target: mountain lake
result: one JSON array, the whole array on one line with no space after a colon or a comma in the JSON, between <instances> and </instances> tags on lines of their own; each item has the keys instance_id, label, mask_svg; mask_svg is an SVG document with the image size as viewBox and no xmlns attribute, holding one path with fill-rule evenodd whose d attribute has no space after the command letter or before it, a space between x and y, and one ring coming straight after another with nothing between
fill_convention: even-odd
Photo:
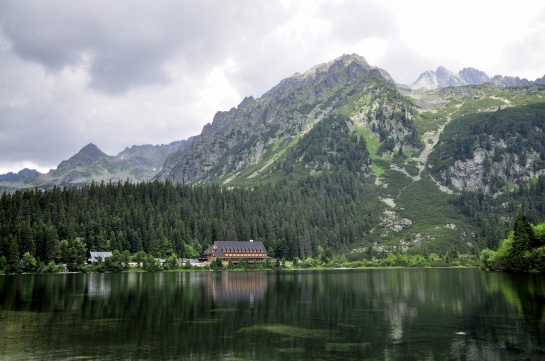
<instances>
[{"instance_id":1,"label":"mountain lake","mask_svg":"<svg viewBox=\"0 0 545 361\"><path fill-rule=\"evenodd\" d=\"M386 269L344 270L318 271L208 272L21 275L0 276L0 360L330 360L545 360L545 276L540 274L512 274L487 272L476 269Z\"/></svg>"}]
</instances>

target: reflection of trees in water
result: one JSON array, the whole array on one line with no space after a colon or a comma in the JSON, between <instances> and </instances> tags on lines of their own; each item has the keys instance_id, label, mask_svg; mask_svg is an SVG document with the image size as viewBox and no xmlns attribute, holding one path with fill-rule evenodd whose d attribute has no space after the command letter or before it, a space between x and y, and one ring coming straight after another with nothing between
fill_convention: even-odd
<instances>
[{"instance_id":1,"label":"reflection of trees in water","mask_svg":"<svg viewBox=\"0 0 545 361\"><path fill-rule=\"evenodd\" d=\"M545 345L545 333L543 319L545 308L545 279L542 275L536 274L507 274L506 279L501 288L501 290L507 300L518 309L522 313L529 328L532 338L541 345Z\"/></svg>"},{"instance_id":2,"label":"reflection of trees in water","mask_svg":"<svg viewBox=\"0 0 545 361\"><path fill-rule=\"evenodd\" d=\"M481 360L514 359L517 354L533 360L537 352L543 351L543 317L545 302L540 275L525 275L521 278L476 270L397 270L265 272L140 273L96 275L37 275L0 279L0 310L32 311L44 316L33 318L35 323L27 332L32 335L34 349L45 349L51 345L69 345L70 354L59 358L89 354L89 340L93 340L93 358L176 359L197 355L203 359L220 359L229 351L231 355L257 359L250 349L269 354L268 359L344 359L363 359L444 360Z\"/></svg>"},{"instance_id":3,"label":"reflection of trees in water","mask_svg":"<svg viewBox=\"0 0 545 361\"><path fill-rule=\"evenodd\" d=\"M540 285L534 278L532 281L532 287L517 287L523 314L530 327L531 335L534 336L537 341L540 345L545 345L545 336L543 319L545 308L545 294L543 289L545 280L541 279Z\"/></svg>"},{"instance_id":4,"label":"reflection of trees in water","mask_svg":"<svg viewBox=\"0 0 545 361\"><path fill-rule=\"evenodd\" d=\"M538 352L543 356L545 355L545 324L543 320L545 315L545 277L539 274L497 273L483 272L482 277L485 288L488 294L488 298L484 309L490 310L491 317L495 316L497 320L496 327L485 318L480 326L500 342L507 352L521 357L525 354L529 355ZM520 329L516 334L508 332L515 329Z\"/></svg>"}]
</instances>

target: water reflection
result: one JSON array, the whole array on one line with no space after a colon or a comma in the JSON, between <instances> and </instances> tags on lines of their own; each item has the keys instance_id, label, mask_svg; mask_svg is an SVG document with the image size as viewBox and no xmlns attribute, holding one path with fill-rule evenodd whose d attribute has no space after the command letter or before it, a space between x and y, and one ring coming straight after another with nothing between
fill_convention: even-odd
<instances>
[{"instance_id":1,"label":"water reflection","mask_svg":"<svg viewBox=\"0 0 545 361\"><path fill-rule=\"evenodd\" d=\"M255 301L260 301L264 299L267 289L269 278L266 272L212 272L208 274L206 285L207 292L215 302L246 302L250 305L253 305Z\"/></svg>"},{"instance_id":2,"label":"water reflection","mask_svg":"<svg viewBox=\"0 0 545 361\"><path fill-rule=\"evenodd\" d=\"M95 298L93 297L107 298L110 296L111 290L111 279L109 274L97 273L99 274L89 274L86 280L86 296L88 297ZM130 284L127 285L130 287Z\"/></svg>"},{"instance_id":3,"label":"water reflection","mask_svg":"<svg viewBox=\"0 0 545 361\"><path fill-rule=\"evenodd\" d=\"M544 277L539 275L510 275L468 270L340 270L319 272L237 272L26 275L0 277L0 359L20 360L35 359L68 359L213 360L236 359L263 360L490 360L545 359L544 309L545 305Z\"/></svg>"},{"instance_id":4,"label":"water reflection","mask_svg":"<svg viewBox=\"0 0 545 361\"><path fill-rule=\"evenodd\" d=\"M513 319L514 326L523 327L527 329L530 337L530 347L535 347L541 349L545 348L545 325L544 321L545 311L545 278L539 274L495 274L483 272L484 284L488 293L497 297L501 297L507 301L513 311L504 315ZM513 343L510 339L508 347L513 347ZM522 314L523 319L519 318Z\"/></svg>"}]
</instances>

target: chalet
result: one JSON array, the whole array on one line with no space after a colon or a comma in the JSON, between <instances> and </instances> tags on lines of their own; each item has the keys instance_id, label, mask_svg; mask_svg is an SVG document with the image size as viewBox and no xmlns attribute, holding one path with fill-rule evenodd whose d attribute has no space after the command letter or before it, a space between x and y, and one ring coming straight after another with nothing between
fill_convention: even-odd
<instances>
[{"instance_id":1,"label":"chalet","mask_svg":"<svg viewBox=\"0 0 545 361\"><path fill-rule=\"evenodd\" d=\"M112 252L90 252L90 258L88 259L88 263L95 263L100 261L104 262L105 259L112 256Z\"/></svg>"},{"instance_id":2,"label":"chalet","mask_svg":"<svg viewBox=\"0 0 545 361\"><path fill-rule=\"evenodd\" d=\"M255 242L251 240L247 242L243 241L216 241L214 244L204 251L202 261L211 262L218 258L221 258L223 264L228 264L230 260L235 266L244 259L249 265L258 262L262 262L268 259L272 264L276 260L268 256L267 251L263 243L259 241Z\"/></svg>"}]
</instances>

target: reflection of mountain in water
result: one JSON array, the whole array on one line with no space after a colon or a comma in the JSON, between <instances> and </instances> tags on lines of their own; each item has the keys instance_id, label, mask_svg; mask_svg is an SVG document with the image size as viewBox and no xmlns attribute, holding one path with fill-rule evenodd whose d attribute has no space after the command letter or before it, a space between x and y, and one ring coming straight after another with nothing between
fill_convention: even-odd
<instances>
[{"instance_id":1,"label":"reflection of mountain in water","mask_svg":"<svg viewBox=\"0 0 545 361\"><path fill-rule=\"evenodd\" d=\"M110 275L106 274L96 273L87 274L86 291L87 296L94 298L108 298L111 293L111 280Z\"/></svg>"},{"instance_id":2,"label":"reflection of mountain in water","mask_svg":"<svg viewBox=\"0 0 545 361\"><path fill-rule=\"evenodd\" d=\"M215 302L226 302L243 301L252 303L257 300L263 300L267 289L268 283L267 274L263 272L224 272L218 273L214 272L209 274L209 279L207 285L207 291Z\"/></svg>"}]
</instances>

